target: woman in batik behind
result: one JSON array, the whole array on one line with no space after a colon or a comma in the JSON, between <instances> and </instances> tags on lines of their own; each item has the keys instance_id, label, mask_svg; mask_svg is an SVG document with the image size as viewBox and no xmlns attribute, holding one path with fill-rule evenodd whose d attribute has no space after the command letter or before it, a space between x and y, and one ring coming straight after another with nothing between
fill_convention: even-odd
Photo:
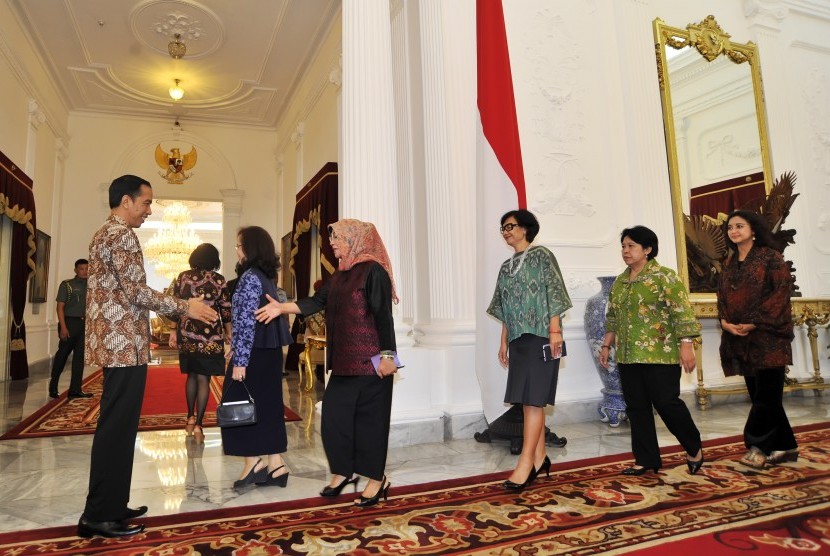
<instances>
[{"instance_id":1,"label":"woman in batik behind","mask_svg":"<svg viewBox=\"0 0 830 556\"><path fill-rule=\"evenodd\" d=\"M718 288L718 314L722 330L720 350L721 364L726 376L743 375L752 403L744 430L744 439L748 452L740 462L755 468L763 468L766 464L798 460L797 444L783 405L783 392L786 376L786 365L792 364L792 350L793 330L791 296L793 280L782 254L774 249L776 243L764 218L755 212L737 210L730 214L725 225L727 238L734 251L723 267Z\"/></svg>"}]
</instances>

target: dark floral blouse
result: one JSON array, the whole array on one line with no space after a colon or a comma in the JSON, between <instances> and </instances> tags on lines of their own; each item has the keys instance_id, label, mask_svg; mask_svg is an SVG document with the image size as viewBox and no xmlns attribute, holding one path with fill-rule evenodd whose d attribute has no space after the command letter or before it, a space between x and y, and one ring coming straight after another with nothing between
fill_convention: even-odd
<instances>
[{"instance_id":1,"label":"dark floral blouse","mask_svg":"<svg viewBox=\"0 0 830 556\"><path fill-rule=\"evenodd\" d=\"M185 316L179 318L179 324L177 328L178 347L180 355L193 357L224 358L224 344L223 325L229 323L231 318L231 304L225 278L217 272L198 269L191 269L180 274L174 282L173 287L173 295L182 299L187 299L204 295L204 302L214 308L221 317L215 324L211 324L189 318Z\"/></svg>"},{"instance_id":2,"label":"dark floral blouse","mask_svg":"<svg viewBox=\"0 0 830 556\"><path fill-rule=\"evenodd\" d=\"M732 324L754 324L757 328L745 336L738 336L722 331L720 350L721 363L726 376L743 375L752 375L759 369L777 367L792 364L792 351L791 342L794 337L791 305L792 277L782 254L770 248L754 246L743 262L739 262L736 255L731 256L723 267L718 288L718 317Z\"/></svg>"}]
</instances>

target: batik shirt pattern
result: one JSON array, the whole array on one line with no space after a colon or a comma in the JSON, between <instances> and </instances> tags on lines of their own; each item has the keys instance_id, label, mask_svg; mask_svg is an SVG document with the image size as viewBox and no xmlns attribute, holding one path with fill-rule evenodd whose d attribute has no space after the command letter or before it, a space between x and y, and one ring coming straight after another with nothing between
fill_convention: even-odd
<instances>
[{"instance_id":1,"label":"batik shirt pattern","mask_svg":"<svg viewBox=\"0 0 830 556\"><path fill-rule=\"evenodd\" d=\"M256 323L254 312L259 308L263 293L262 284L257 276L249 269L244 272L237 282L233 295L232 306L232 334L233 366L248 367L254 343Z\"/></svg>"},{"instance_id":2,"label":"batik shirt pattern","mask_svg":"<svg viewBox=\"0 0 830 556\"><path fill-rule=\"evenodd\" d=\"M618 362L625 364L636 363L659 364L679 364L679 338L700 336L701 327L694 315L685 286L673 270L660 266L656 259L649 260L634 280L630 280L630 268L626 270L616 278L611 290L606 317L606 332L616 333L616 354Z\"/></svg>"},{"instance_id":3,"label":"batik shirt pattern","mask_svg":"<svg viewBox=\"0 0 830 556\"><path fill-rule=\"evenodd\" d=\"M198 269L193 269L183 272L178 276L173 285L173 295L178 298L185 299L204 296L204 303L215 309L221 318L212 324L189 318L184 316L180 318L177 332L178 348L181 353L199 357L224 358L224 342L223 325L231 322L231 305L225 278L217 272Z\"/></svg>"},{"instance_id":4,"label":"batik shirt pattern","mask_svg":"<svg viewBox=\"0 0 830 556\"><path fill-rule=\"evenodd\" d=\"M150 340L149 310L166 315L184 315L188 309L187 302L158 292L147 286L142 252L137 236L122 218L112 214L93 236L89 246L89 273L87 285L85 364L106 367L122 367L146 364L149 360Z\"/></svg>"},{"instance_id":5,"label":"batik shirt pattern","mask_svg":"<svg viewBox=\"0 0 830 556\"><path fill-rule=\"evenodd\" d=\"M528 333L545 338L549 337L550 318L563 315L572 306L562 275L555 257L551 251L542 246L530 247L524 256L520 253L505 261L500 268L495 293L486 312L506 324L509 342L524 334Z\"/></svg>"}]
</instances>

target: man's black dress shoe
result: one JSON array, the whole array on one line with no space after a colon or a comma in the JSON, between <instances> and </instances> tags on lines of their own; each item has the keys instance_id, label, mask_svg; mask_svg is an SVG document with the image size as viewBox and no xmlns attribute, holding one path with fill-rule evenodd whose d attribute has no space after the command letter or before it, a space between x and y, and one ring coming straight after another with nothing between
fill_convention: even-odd
<instances>
[{"instance_id":1,"label":"man's black dress shoe","mask_svg":"<svg viewBox=\"0 0 830 556\"><path fill-rule=\"evenodd\" d=\"M127 525L122 521L106 521L100 522L90 521L82 515L78 524L77 533L79 537L88 538L95 536L99 536L111 538L131 536L143 532L146 527L142 524Z\"/></svg>"},{"instance_id":2,"label":"man's black dress shoe","mask_svg":"<svg viewBox=\"0 0 830 556\"><path fill-rule=\"evenodd\" d=\"M59 397L59 393L55 391L50 391L48 395L49 395L49 397L54 399Z\"/></svg>"},{"instance_id":3,"label":"man's black dress shoe","mask_svg":"<svg viewBox=\"0 0 830 556\"><path fill-rule=\"evenodd\" d=\"M148 506L140 506L134 509L130 508L126 508L126 515L124 519L131 519L142 516L142 515L146 514L148 510Z\"/></svg>"},{"instance_id":4,"label":"man's black dress shoe","mask_svg":"<svg viewBox=\"0 0 830 556\"><path fill-rule=\"evenodd\" d=\"M69 399L82 398L89 398L93 397L93 394L86 392L79 392L75 393L71 392L67 395Z\"/></svg>"}]
</instances>

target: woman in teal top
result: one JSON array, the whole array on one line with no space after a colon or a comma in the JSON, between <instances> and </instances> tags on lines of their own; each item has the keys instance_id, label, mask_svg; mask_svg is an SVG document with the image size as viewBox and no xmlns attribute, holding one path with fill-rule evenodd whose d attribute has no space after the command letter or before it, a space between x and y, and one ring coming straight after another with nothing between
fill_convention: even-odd
<instances>
[{"instance_id":1,"label":"woman in teal top","mask_svg":"<svg viewBox=\"0 0 830 556\"><path fill-rule=\"evenodd\" d=\"M506 243L515 250L515 254L501 265L494 296L486 312L503 322L498 358L501 364L509 369L504 402L523 404L523 447L517 466L504 485L508 490L521 491L543 471L549 474L551 462L545 451L545 406L554 404L558 379L559 359L563 354L564 343L562 334L561 317L572 305L554 255L544 246L530 246L539 231L539 223L533 214L525 209L509 211L502 217L500 230Z\"/></svg>"},{"instance_id":2,"label":"woman in teal top","mask_svg":"<svg viewBox=\"0 0 830 556\"><path fill-rule=\"evenodd\" d=\"M653 231L642 225L623 230L621 234L622 257L628 268L616 278L611 290L606 319L606 332L599 356L600 365L608 369L608 356L615 343L618 364L627 414L631 425L632 445L635 465L624 470L624 475L641 475L650 470L657 471L662 465L656 431L653 410L657 411L669 430L688 453L687 463L690 473L696 474L704 462L700 434L685 403L679 398L681 367L689 374L695 369L693 338L700 335L700 325L694 317L686 289L673 270L659 265L655 258L658 251L658 238Z\"/></svg>"}]
</instances>

